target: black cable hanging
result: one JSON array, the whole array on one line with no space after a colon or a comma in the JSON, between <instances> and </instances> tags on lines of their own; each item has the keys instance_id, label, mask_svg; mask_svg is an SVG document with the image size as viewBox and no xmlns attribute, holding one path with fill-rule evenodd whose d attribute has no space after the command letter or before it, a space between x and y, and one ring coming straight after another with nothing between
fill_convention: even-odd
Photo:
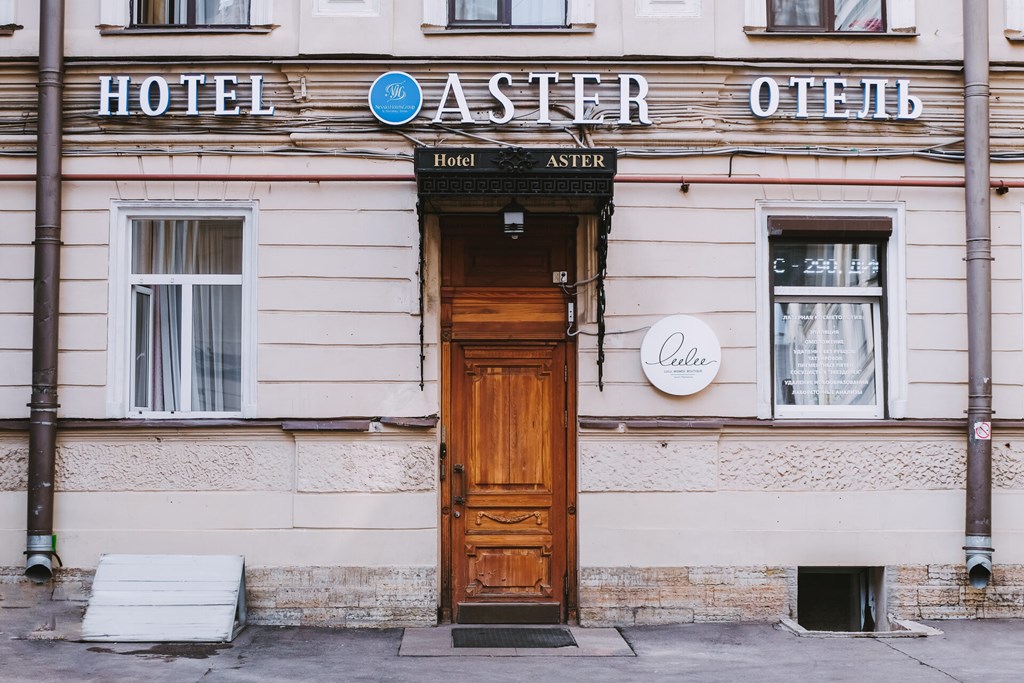
<instances>
[{"instance_id":1,"label":"black cable hanging","mask_svg":"<svg viewBox=\"0 0 1024 683\"><path fill-rule=\"evenodd\" d=\"M419 359L420 380L419 385L422 392L425 388L425 325L424 321L425 297L425 222L424 209L422 201L417 201L416 208L418 220L419 246L418 284L419 292L419 344L420 348Z\"/></svg>"},{"instance_id":2,"label":"black cable hanging","mask_svg":"<svg viewBox=\"0 0 1024 683\"><path fill-rule=\"evenodd\" d=\"M611 228L611 219L614 212L614 202L610 197L601 208L599 214L597 242L597 302L596 307L598 331L597 335L598 349L597 359L598 369L598 381L599 391L603 391L604 386L603 377L603 368L605 360L604 345L606 331L605 320L606 299L605 294L605 279L607 264L608 241Z\"/></svg>"}]
</instances>

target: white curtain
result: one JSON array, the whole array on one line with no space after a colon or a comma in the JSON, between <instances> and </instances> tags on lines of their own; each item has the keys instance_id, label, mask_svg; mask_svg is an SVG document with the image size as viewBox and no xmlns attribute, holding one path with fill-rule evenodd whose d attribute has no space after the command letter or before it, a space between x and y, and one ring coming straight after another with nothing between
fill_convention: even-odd
<instances>
[{"instance_id":1,"label":"white curtain","mask_svg":"<svg viewBox=\"0 0 1024 683\"><path fill-rule=\"evenodd\" d=\"M241 286L231 285L200 285L193 287L193 350L192 411L241 411Z\"/></svg>"},{"instance_id":2,"label":"white curtain","mask_svg":"<svg viewBox=\"0 0 1024 683\"><path fill-rule=\"evenodd\" d=\"M836 14L835 31L881 32L883 30L882 11L882 0L835 0Z\"/></svg>"},{"instance_id":3,"label":"white curtain","mask_svg":"<svg viewBox=\"0 0 1024 683\"><path fill-rule=\"evenodd\" d=\"M192 374L191 411L241 411L241 286L233 284L201 284L191 285L163 284L147 286L152 292L152 370L148 373L152 388L152 411L182 411L181 382L183 345L191 346ZM146 220L133 222L132 273L138 274L228 275L241 273L242 225L240 221ZM191 298L193 335L190 340L182 340L182 302L185 297ZM146 328L139 325L137 312L135 347ZM144 382L146 373L136 368L136 379ZM137 385L135 394L137 402L144 395Z\"/></svg>"},{"instance_id":4,"label":"white curtain","mask_svg":"<svg viewBox=\"0 0 1024 683\"><path fill-rule=\"evenodd\" d=\"M566 26L566 0L512 0L511 15L511 25L530 26Z\"/></svg>"},{"instance_id":5,"label":"white curtain","mask_svg":"<svg viewBox=\"0 0 1024 683\"><path fill-rule=\"evenodd\" d=\"M173 285L161 285L153 287L153 348L151 354L153 361L153 369L151 374L153 411L181 411L181 288Z\"/></svg>"},{"instance_id":6,"label":"white curtain","mask_svg":"<svg viewBox=\"0 0 1024 683\"><path fill-rule=\"evenodd\" d=\"M566 0L510 0L510 9L511 17L508 19L513 26L566 26ZM462 21L498 21L502 18L500 9L503 2L508 0L456 0L454 19Z\"/></svg>"},{"instance_id":7,"label":"white curtain","mask_svg":"<svg viewBox=\"0 0 1024 683\"><path fill-rule=\"evenodd\" d=\"M821 8L821 0L775 0L771 3L773 15L773 25L785 27L813 27L822 25Z\"/></svg>"},{"instance_id":8,"label":"white curtain","mask_svg":"<svg viewBox=\"0 0 1024 683\"><path fill-rule=\"evenodd\" d=\"M197 0L196 17L197 24L216 25L247 25L249 21L249 8L250 0Z\"/></svg>"},{"instance_id":9,"label":"white curtain","mask_svg":"<svg viewBox=\"0 0 1024 683\"><path fill-rule=\"evenodd\" d=\"M455 14L454 19L464 21L497 21L499 18L499 5L502 0L456 0L455 7Z\"/></svg>"},{"instance_id":10,"label":"white curtain","mask_svg":"<svg viewBox=\"0 0 1024 683\"><path fill-rule=\"evenodd\" d=\"M182 25L188 23L189 4L194 2L196 7L196 24L201 25L221 24L232 25L247 25L249 21L249 8L250 0L136 0L136 22L145 25Z\"/></svg>"}]
</instances>

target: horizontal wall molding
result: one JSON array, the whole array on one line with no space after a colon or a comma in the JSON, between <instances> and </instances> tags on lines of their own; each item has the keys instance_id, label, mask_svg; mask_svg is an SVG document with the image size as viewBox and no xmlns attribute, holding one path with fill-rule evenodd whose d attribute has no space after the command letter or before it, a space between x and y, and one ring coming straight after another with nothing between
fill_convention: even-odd
<instances>
[{"instance_id":1,"label":"horizontal wall molding","mask_svg":"<svg viewBox=\"0 0 1024 683\"><path fill-rule=\"evenodd\" d=\"M317 432L376 432L382 427L413 429L433 429L438 421L438 416L413 417L341 418L330 420L302 419L269 420L261 419L137 419L120 418L114 419L67 419L57 422L61 430L128 430L199 429L215 428L219 430L230 429L245 429L276 428L288 432L312 431ZM0 419L0 432L28 431L29 421L21 419Z\"/></svg>"}]
</instances>

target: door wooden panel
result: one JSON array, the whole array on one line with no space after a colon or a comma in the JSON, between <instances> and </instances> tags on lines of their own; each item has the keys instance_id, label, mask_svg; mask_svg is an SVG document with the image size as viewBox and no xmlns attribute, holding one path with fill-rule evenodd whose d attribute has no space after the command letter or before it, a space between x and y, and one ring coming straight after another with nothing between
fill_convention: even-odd
<instances>
[{"instance_id":1,"label":"door wooden panel","mask_svg":"<svg viewBox=\"0 0 1024 683\"><path fill-rule=\"evenodd\" d=\"M456 418L449 440L452 463L453 513L453 597L457 613L459 602L562 602L565 588L566 402L565 342L533 343L489 343L457 342L452 344L452 409Z\"/></svg>"},{"instance_id":2,"label":"door wooden panel","mask_svg":"<svg viewBox=\"0 0 1024 683\"><path fill-rule=\"evenodd\" d=\"M568 294L551 280L553 271L575 274L575 217L532 217L526 233L515 241L502 235L499 224L490 215L442 218L441 313L444 388L442 421L445 431L446 458L442 465L442 521L444 613L457 622L532 621L562 621L572 615L575 550L574 446L575 344L566 334Z\"/></svg>"}]
</instances>

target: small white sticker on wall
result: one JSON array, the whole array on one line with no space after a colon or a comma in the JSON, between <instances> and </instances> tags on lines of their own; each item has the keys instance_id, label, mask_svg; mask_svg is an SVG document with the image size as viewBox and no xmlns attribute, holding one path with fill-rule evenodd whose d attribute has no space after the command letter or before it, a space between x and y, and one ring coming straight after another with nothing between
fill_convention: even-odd
<instances>
[{"instance_id":1,"label":"small white sticker on wall","mask_svg":"<svg viewBox=\"0 0 1024 683\"><path fill-rule=\"evenodd\" d=\"M645 336L640 349L641 362L644 372L651 384L668 394L679 396L689 395L699 392L710 384L716 376L721 364L721 349L719 341L713 330L701 320L687 315L673 315L665 318L654 324Z\"/></svg>"},{"instance_id":2,"label":"small white sticker on wall","mask_svg":"<svg viewBox=\"0 0 1024 683\"><path fill-rule=\"evenodd\" d=\"M978 422L974 423L974 437L978 440L991 440L991 436L992 432L991 427L991 422Z\"/></svg>"}]
</instances>

